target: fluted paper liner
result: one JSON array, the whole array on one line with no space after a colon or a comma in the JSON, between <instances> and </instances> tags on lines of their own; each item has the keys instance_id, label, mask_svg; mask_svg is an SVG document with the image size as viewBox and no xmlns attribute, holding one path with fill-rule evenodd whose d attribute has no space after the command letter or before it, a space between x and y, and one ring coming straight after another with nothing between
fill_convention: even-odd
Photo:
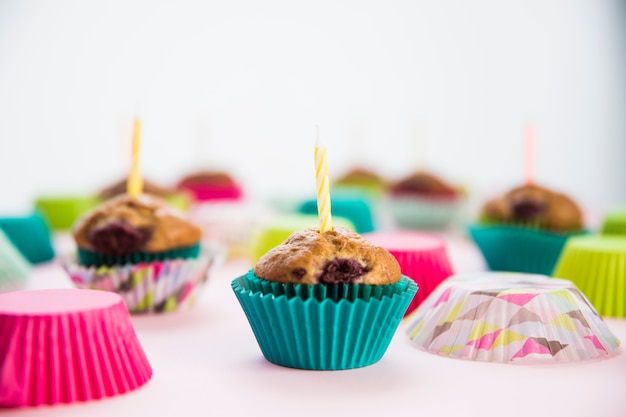
<instances>
[{"instance_id":1,"label":"fluted paper liner","mask_svg":"<svg viewBox=\"0 0 626 417\"><path fill-rule=\"evenodd\" d=\"M570 281L538 275L493 272L479 274L457 275L443 282L406 321L406 332L416 346L428 352L453 358L482 361L508 363L546 363L571 362L606 357L615 351L620 343L585 297Z\"/></svg>"},{"instance_id":2,"label":"fluted paper liner","mask_svg":"<svg viewBox=\"0 0 626 417\"><path fill-rule=\"evenodd\" d=\"M46 222L42 216L38 213L33 213L29 215L17 217L0 217L0 227L13 244L23 255L29 262L36 264L50 261L55 258L55 253L51 238L50 231Z\"/></svg>"},{"instance_id":3,"label":"fluted paper liner","mask_svg":"<svg viewBox=\"0 0 626 417\"><path fill-rule=\"evenodd\" d=\"M480 250L490 270L497 271L518 272L545 275L551 275L562 249L568 238L578 234L557 234L521 226L493 225L473 225L468 228L470 235Z\"/></svg>"},{"instance_id":4,"label":"fluted paper liner","mask_svg":"<svg viewBox=\"0 0 626 417\"><path fill-rule=\"evenodd\" d=\"M7 291L17 289L24 285L32 270L31 265L17 249L13 245L8 239L4 233L0 229L0 291Z\"/></svg>"},{"instance_id":5,"label":"fluted paper liner","mask_svg":"<svg viewBox=\"0 0 626 417\"><path fill-rule=\"evenodd\" d=\"M601 230L602 234L609 235L626 235L626 207L621 207L610 212L604 217Z\"/></svg>"},{"instance_id":6,"label":"fluted paper liner","mask_svg":"<svg viewBox=\"0 0 626 417\"><path fill-rule=\"evenodd\" d=\"M601 315L613 317L626 317L626 236L590 236L572 238L566 245L557 264L553 275L560 278L571 280L586 296Z\"/></svg>"},{"instance_id":7,"label":"fluted paper liner","mask_svg":"<svg viewBox=\"0 0 626 417\"><path fill-rule=\"evenodd\" d=\"M394 256L400 265L401 273L416 281L419 289L406 311L406 316L416 309L431 292L444 280L454 274L446 251L445 242L437 235L413 231L387 231L364 234L363 237L375 244L384 248Z\"/></svg>"},{"instance_id":8,"label":"fluted paper liner","mask_svg":"<svg viewBox=\"0 0 626 417\"><path fill-rule=\"evenodd\" d=\"M448 227L453 223L460 212L463 203L461 198L431 198L423 196L389 196L387 203L389 210L396 225L401 228L414 229L440 230Z\"/></svg>"},{"instance_id":9,"label":"fluted paper liner","mask_svg":"<svg viewBox=\"0 0 626 417\"><path fill-rule=\"evenodd\" d=\"M152 375L152 370L136 336L127 310L121 298L115 294L96 291L71 289L58 290L24 291L0 294L0 407L13 407L47 405L91 400L114 396L136 389L148 381Z\"/></svg>"},{"instance_id":10,"label":"fluted paper liner","mask_svg":"<svg viewBox=\"0 0 626 417\"><path fill-rule=\"evenodd\" d=\"M376 363L384 355L410 301L417 290L416 283L404 276L399 283L385 286L352 285L344 284L327 291L324 285L309 286L272 283L257 278L250 272L232 281L232 287L246 315L264 357L272 363L292 368L318 370L337 370L363 367Z\"/></svg>"},{"instance_id":11,"label":"fluted paper liner","mask_svg":"<svg viewBox=\"0 0 626 417\"><path fill-rule=\"evenodd\" d=\"M77 287L115 292L120 295L131 313L166 312L188 307L192 305L206 282L213 269L221 258L221 251L217 249L205 250L201 256L195 259L179 259L156 261L144 263L115 266L88 267L78 264L73 257L66 258L64 265L73 282Z\"/></svg>"}]
</instances>

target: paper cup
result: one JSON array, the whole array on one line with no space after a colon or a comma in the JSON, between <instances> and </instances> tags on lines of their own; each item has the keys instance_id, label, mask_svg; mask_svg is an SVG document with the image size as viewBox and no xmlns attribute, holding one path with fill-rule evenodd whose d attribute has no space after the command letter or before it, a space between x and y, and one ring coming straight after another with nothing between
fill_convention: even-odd
<instances>
[{"instance_id":1,"label":"paper cup","mask_svg":"<svg viewBox=\"0 0 626 417\"><path fill-rule=\"evenodd\" d=\"M518 226L486 225L472 225L468 229L470 235L480 250L490 270L528 273L546 275L551 275L563 247L568 238L577 234L559 234Z\"/></svg>"},{"instance_id":2,"label":"paper cup","mask_svg":"<svg viewBox=\"0 0 626 417\"><path fill-rule=\"evenodd\" d=\"M31 265L13 245L0 229L0 291L4 292L21 288L25 283L31 273L32 269Z\"/></svg>"},{"instance_id":3,"label":"paper cup","mask_svg":"<svg viewBox=\"0 0 626 417\"><path fill-rule=\"evenodd\" d=\"M412 231L388 231L365 234L362 236L371 242L388 250L397 260L400 266L402 274L414 280L418 286L419 290L411 302L405 314L407 315L417 308L428 295L444 280L453 274L453 270L446 252L445 242L435 235Z\"/></svg>"},{"instance_id":4,"label":"paper cup","mask_svg":"<svg viewBox=\"0 0 626 417\"><path fill-rule=\"evenodd\" d=\"M390 196L387 201L387 205L396 227L403 229L436 230L443 230L449 228L457 219L461 210L462 202L461 198L445 198L441 199L417 196Z\"/></svg>"},{"instance_id":5,"label":"paper cup","mask_svg":"<svg viewBox=\"0 0 626 417\"><path fill-rule=\"evenodd\" d=\"M601 315L613 317L626 317L626 236L590 236L572 238L568 241L559 259L553 275L560 278L571 280L587 297Z\"/></svg>"},{"instance_id":6,"label":"paper cup","mask_svg":"<svg viewBox=\"0 0 626 417\"><path fill-rule=\"evenodd\" d=\"M25 216L7 217L0 217L0 227L12 243L24 256L28 261L34 264L51 261L56 256L53 248L49 229L47 224L43 217L38 213L34 213Z\"/></svg>"},{"instance_id":7,"label":"paper cup","mask_svg":"<svg viewBox=\"0 0 626 417\"><path fill-rule=\"evenodd\" d=\"M116 294L97 291L70 289L23 291L0 294L0 407L39 406L93 400L122 394L140 387L152 377L152 370L136 336L130 317L122 299Z\"/></svg>"},{"instance_id":8,"label":"paper cup","mask_svg":"<svg viewBox=\"0 0 626 417\"><path fill-rule=\"evenodd\" d=\"M195 259L176 259L118 266L89 267L78 264L72 256L65 259L64 266L72 281L79 288L84 288L114 292L120 295L131 313L168 312L188 307L192 305L221 257L218 249L207 251Z\"/></svg>"},{"instance_id":9,"label":"paper cup","mask_svg":"<svg viewBox=\"0 0 626 417\"><path fill-rule=\"evenodd\" d=\"M95 207L100 203L100 199L95 196L43 196L36 199L34 204L36 208L43 216L51 229L61 231L70 230L77 219L82 215Z\"/></svg>"},{"instance_id":10,"label":"paper cup","mask_svg":"<svg viewBox=\"0 0 626 417\"><path fill-rule=\"evenodd\" d=\"M374 364L382 358L417 288L415 282L404 276L398 284L383 286L347 285L331 286L317 285L313 286L272 283L256 278L252 271L232 281L232 288L249 322L264 357L272 363L290 368L317 370L337 370L357 368Z\"/></svg>"},{"instance_id":11,"label":"paper cup","mask_svg":"<svg viewBox=\"0 0 626 417\"><path fill-rule=\"evenodd\" d=\"M626 235L626 208L621 208L610 212L604 217L601 232L604 235Z\"/></svg>"},{"instance_id":12,"label":"paper cup","mask_svg":"<svg viewBox=\"0 0 626 417\"><path fill-rule=\"evenodd\" d=\"M406 332L417 347L428 352L447 357L470 360L506 363L544 363L571 362L606 357L615 352L620 343L582 293L569 281L539 275L488 272L480 274L456 275L443 282L407 319Z\"/></svg>"}]
</instances>

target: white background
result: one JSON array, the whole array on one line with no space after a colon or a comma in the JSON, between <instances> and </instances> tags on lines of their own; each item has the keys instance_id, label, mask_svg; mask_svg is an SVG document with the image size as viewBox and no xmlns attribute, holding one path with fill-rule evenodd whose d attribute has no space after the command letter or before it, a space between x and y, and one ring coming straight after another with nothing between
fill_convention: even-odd
<instances>
[{"instance_id":1,"label":"white background","mask_svg":"<svg viewBox=\"0 0 626 417\"><path fill-rule=\"evenodd\" d=\"M167 186L195 167L225 168L237 177L252 197L314 192L313 151L315 124L319 125L328 150L331 178L355 164L367 165L392 180L422 165L468 188L475 202L524 180L523 128L530 121L536 128L535 176L538 182L572 194L591 215L600 215L608 208L625 201L626 103L626 6L621 1L520 0L506 1L492 0L279 1L71 1L0 0L0 212L27 210L37 195L90 193L126 174L129 156L130 121L138 111L144 123L141 160L144 177Z\"/></svg>"}]
</instances>

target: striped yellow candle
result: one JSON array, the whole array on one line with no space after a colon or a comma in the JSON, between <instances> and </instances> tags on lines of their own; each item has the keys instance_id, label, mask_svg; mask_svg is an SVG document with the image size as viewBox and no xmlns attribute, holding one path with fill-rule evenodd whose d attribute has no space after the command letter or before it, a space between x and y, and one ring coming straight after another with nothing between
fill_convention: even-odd
<instances>
[{"instance_id":1,"label":"striped yellow candle","mask_svg":"<svg viewBox=\"0 0 626 417\"><path fill-rule=\"evenodd\" d=\"M141 122L139 118L134 119L132 143L132 149L131 168L127 183L127 192L131 197L135 197L141 194L143 190L143 180L140 173L139 166L139 155L141 132Z\"/></svg>"},{"instance_id":2,"label":"striped yellow candle","mask_svg":"<svg viewBox=\"0 0 626 417\"><path fill-rule=\"evenodd\" d=\"M320 226L320 231L323 233L332 229L331 205L330 196L330 191L328 173L328 166L326 154L326 147L321 144L319 132L319 128L318 127L317 132L316 144L314 153L316 177L317 199L318 215Z\"/></svg>"}]
</instances>

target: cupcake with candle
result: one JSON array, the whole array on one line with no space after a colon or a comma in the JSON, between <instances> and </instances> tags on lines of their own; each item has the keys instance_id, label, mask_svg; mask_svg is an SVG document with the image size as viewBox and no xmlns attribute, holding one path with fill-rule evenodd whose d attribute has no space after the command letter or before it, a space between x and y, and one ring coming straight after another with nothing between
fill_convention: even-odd
<instances>
[{"instance_id":1,"label":"cupcake with candle","mask_svg":"<svg viewBox=\"0 0 626 417\"><path fill-rule=\"evenodd\" d=\"M66 261L65 266L72 280L78 287L116 292L123 298L130 312L158 312L169 311L193 303L199 290L206 282L210 268L215 264L217 253L213 250L203 249L201 244L202 230L191 222L180 212L158 197L142 193L143 183L138 166L138 131L133 139L133 163L127 184L127 192L106 201L80 218L73 227L72 234L77 247L77 254Z\"/></svg>"},{"instance_id":2,"label":"cupcake with candle","mask_svg":"<svg viewBox=\"0 0 626 417\"><path fill-rule=\"evenodd\" d=\"M463 200L463 193L460 187L454 186L435 175L423 170L419 170L391 184L388 189L389 201L389 210L397 226L401 228L414 229L444 229L450 227L459 214Z\"/></svg>"},{"instance_id":3,"label":"cupcake with candle","mask_svg":"<svg viewBox=\"0 0 626 417\"><path fill-rule=\"evenodd\" d=\"M514 188L502 195L488 201L481 207L478 224L470 226L469 233L480 249L488 266L492 270L534 273L550 275L565 243L570 236L584 232L583 214L578 205L569 197L563 194L533 183L529 183Z\"/></svg>"},{"instance_id":4,"label":"cupcake with candle","mask_svg":"<svg viewBox=\"0 0 626 417\"><path fill-rule=\"evenodd\" d=\"M345 228L332 226L325 148L317 145L315 155L316 175L320 226L295 232L281 244L267 252L248 273L232 281L232 288L246 315L261 350L267 360L278 365L301 369L332 370L356 368L374 364L383 356L417 288L415 282L401 274L398 262L387 250L371 243L355 232Z\"/></svg>"}]
</instances>

